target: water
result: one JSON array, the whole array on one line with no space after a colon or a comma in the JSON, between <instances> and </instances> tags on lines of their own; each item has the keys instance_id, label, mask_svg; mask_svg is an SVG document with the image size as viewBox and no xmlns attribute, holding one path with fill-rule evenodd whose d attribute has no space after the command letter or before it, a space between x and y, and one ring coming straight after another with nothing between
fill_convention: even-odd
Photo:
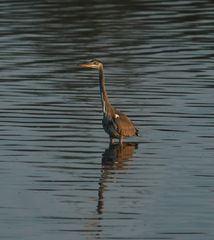
<instances>
[{"instance_id":1,"label":"water","mask_svg":"<svg viewBox=\"0 0 214 240\"><path fill-rule=\"evenodd\" d=\"M214 2L207 0L161 1L155 0L149 1L135 0L126 3L122 1L57 1L9 0L0 2L1 26L0 49L1 75L0 104L0 187L1 191L0 206L0 239L64 239L141 239L210 240L214 239L213 225L214 221L214 168L213 157L214 119L213 44ZM104 62L108 93L112 103L130 116L140 130L141 136L127 140L123 146L116 145L109 147L108 138L101 126L101 106L98 90L97 71L84 71L78 67L78 63L92 58L99 58Z\"/></svg>"}]
</instances>

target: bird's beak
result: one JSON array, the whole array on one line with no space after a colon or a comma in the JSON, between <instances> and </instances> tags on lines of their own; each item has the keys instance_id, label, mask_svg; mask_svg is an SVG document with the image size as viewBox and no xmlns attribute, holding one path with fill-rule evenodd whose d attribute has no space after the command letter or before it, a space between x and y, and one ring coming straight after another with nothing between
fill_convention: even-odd
<instances>
[{"instance_id":1,"label":"bird's beak","mask_svg":"<svg viewBox=\"0 0 214 240\"><path fill-rule=\"evenodd\" d=\"M81 68L92 68L91 64L87 63L83 63L79 65Z\"/></svg>"},{"instance_id":2,"label":"bird's beak","mask_svg":"<svg viewBox=\"0 0 214 240\"><path fill-rule=\"evenodd\" d=\"M83 68L87 68L98 69L98 66L96 64L90 63L83 63L79 65L79 66Z\"/></svg>"}]
</instances>

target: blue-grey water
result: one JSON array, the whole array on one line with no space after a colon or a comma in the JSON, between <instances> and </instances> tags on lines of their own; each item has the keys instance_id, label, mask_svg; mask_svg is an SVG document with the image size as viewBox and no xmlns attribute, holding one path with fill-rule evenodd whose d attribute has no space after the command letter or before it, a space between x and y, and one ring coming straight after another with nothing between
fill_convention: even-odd
<instances>
[{"instance_id":1,"label":"blue-grey water","mask_svg":"<svg viewBox=\"0 0 214 240\"><path fill-rule=\"evenodd\" d=\"M214 2L209 0L190 0L176 1L164 0L97 1L53 0L1 0L0 5L0 192L0 239L45 240L77 240L99 239L103 240L134 239L153 240L157 239L184 240L214 240L214 234L214 42ZM130 117L140 131L141 137L127 139L123 146L115 145L109 147L108 138L101 126L102 113L98 87L98 75L96 71L87 71L78 67L79 63L96 57L104 62L107 88L111 102Z\"/></svg>"}]
</instances>

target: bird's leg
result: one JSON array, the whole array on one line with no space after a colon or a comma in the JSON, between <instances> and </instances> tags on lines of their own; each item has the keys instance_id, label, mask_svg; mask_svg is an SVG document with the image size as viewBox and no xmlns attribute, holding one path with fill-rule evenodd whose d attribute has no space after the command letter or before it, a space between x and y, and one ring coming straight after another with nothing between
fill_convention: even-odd
<instances>
[{"instance_id":1,"label":"bird's leg","mask_svg":"<svg viewBox=\"0 0 214 240\"><path fill-rule=\"evenodd\" d=\"M123 140L123 136L121 136L119 140L119 142L122 146Z\"/></svg>"},{"instance_id":2,"label":"bird's leg","mask_svg":"<svg viewBox=\"0 0 214 240\"><path fill-rule=\"evenodd\" d=\"M110 137L110 144L114 144L115 142L114 138Z\"/></svg>"}]
</instances>

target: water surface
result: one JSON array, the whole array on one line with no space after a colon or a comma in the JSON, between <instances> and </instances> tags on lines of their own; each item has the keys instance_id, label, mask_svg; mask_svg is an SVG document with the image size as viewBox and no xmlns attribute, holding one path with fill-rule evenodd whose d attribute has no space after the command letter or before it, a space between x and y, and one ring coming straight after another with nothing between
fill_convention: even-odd
<instances>
[{"instance_id":1,"label":"water surface","mask_svg":"<svg viewBox=\"0 0 214 240\"><path fill-rule=\"evenodd\" d=\"M208 0L182 1L134 0L126 3L122 1L58 1L9 0L0 2L1 26L0 49L1 75L0 104L0 186L1 190L0 207L0 238L5 239L63 239L141 239L210 240L214 238L213 224L214 220L213 147L214 129L213 72L213 23L214 2ZM111 102L131 117L141 134L140 138L130 138L123 146L117 145L109 146L108 137L103 130L101 124L102 113L96 71L86 71L78 68L78 63L92 58L98 58L104 62L107 86Z\"/></svg>"}]
</instances>

